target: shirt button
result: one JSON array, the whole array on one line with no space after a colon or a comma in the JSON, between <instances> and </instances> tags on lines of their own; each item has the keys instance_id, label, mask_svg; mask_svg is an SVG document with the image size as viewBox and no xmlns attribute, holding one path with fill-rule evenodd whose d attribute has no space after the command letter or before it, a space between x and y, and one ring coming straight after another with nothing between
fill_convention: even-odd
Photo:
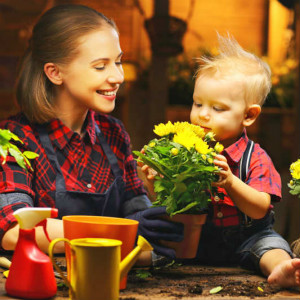
<instances>
[{"instance_id":1,"label":"shirt button","mask_svg":"<svg viewBox=\"0 0 300 300\"><path fill-rule=\"evenodd\" d=\"M214 197L215 202L217 202L221 199L217 196Z\"/></svg>"},{"instance_id":2,"label":"shirt button","mask_svg":"<svg viewBox=\"0 0 300 300\"><path fill-rule=\"evenodd\" d=\"M91 183L87 184L87 188L91 188L93 186L90 184Z\"/></svg>"},{"instance_id":3,"label":"shirt button","mask_svg":"<svg viewBox=\"0 0 300 300\"><path fill-rule=\"evenodd\" d=\"M222 212L218 212L217 215L218 218L222 218L223 217L223 213Z\"/></svg>"}]
</instances>

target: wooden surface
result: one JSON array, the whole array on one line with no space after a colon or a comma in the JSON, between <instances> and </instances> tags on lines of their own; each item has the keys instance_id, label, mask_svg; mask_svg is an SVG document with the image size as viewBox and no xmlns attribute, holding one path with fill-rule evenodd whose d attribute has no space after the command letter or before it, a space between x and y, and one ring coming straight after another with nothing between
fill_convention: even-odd
<instances>
[{"instance_id":1,"label":"wooden surface","mask_svg":"<svg viewBox=\"0 0 300 300\"><path fill-rule=\"evenodd\" d=\"M212 267L196 265L178 265L176 264L170 267L150 270L150 276L144 279L137 276L137 269L133 269L128 276L127 288L120 292L119 300L144 300L148 299L155 300L172 300L179 299L183 300L212 299L276 299L280 300L287 299L300 299L300 291L296 289L282 289L270 287L267 283L266 279L253 273L239 268L225 267ZM0 268L0 299L18 299L13 297L8 296L5 291L5 279L2 273L5 269ZM59 300L68 299L68 292L59 288L56 297L51 299ZM223 291L213 295L208 292L216 286L223 286ZM195 287L201 287L201 291L195 291ZM258 292L258 287L262 287L263 291ZM60 259L64 265L64 258L60 257ZM59 278L57 282L62 282Z\"/></svg>"}]
</instances>

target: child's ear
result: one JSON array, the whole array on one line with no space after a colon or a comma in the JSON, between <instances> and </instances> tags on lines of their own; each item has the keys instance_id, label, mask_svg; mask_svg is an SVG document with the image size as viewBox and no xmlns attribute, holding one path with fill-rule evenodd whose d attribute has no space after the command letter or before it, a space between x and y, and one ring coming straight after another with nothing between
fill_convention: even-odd
<instances>
[{"instance_id":1,"label":"child's ear","mask_svg":"<svg viewBox=\"0 0 300 300\"><path fill-rule=\"evenodd\" d=\"M52 83L56 85L61 85L62 83L62 79L61 74L59 68L56 64L52 63L46 63L44 66L44 72L45 74Z\"/></svg>"},{"instance_id":2,"label":"child's ear","mask_svg":"<svg viewBox=\"0 0 300 300\"><path fill-rule=\"evenodd\" d=\"M243 125L246 127L247 127L253 124L259 115L261 111L261 106L257 104L253 104L248 107L245 113L245 116L243 121Z\"/></svg>"}]
</instances>

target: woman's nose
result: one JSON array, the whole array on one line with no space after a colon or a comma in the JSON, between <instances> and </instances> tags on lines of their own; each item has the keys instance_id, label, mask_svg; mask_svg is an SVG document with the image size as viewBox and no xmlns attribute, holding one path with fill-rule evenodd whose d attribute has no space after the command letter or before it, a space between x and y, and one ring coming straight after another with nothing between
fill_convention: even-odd
<instances>
[{"instance_id":1,"label":"woman's nose","mask_svg":"<svg viewBox=\"0 0 300 300\"><path fill-rule=\"evenodd\" d=\"M122 66L118 65L112 67L111 71L108 77L108 81L111 83L115 83L120 84L124 81L124 72Z\"/></svg>"}]
</instances>

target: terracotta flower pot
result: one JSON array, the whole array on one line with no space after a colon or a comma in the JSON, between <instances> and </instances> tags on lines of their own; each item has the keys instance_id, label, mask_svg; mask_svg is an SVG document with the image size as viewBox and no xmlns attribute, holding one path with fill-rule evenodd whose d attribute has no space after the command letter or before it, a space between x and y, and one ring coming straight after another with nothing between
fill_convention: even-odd
<instances>
[{"instance_id":1,"label":"terracotta flower pot","mask_svg":"<svg viewBox=\"0 0 300 300\"><path fill-rule=\"evenodd\" d=\"M202 230L202 226L206 221L207 214L192 215L190 214L178 214L172 217L164 217L167 219L174 222L179 222L184 224L184 238L181 242L161 241L161 244L174 249L176 252L176 258L195 258L197 253L198 246Z\"/></svg>"}]
</instances>

